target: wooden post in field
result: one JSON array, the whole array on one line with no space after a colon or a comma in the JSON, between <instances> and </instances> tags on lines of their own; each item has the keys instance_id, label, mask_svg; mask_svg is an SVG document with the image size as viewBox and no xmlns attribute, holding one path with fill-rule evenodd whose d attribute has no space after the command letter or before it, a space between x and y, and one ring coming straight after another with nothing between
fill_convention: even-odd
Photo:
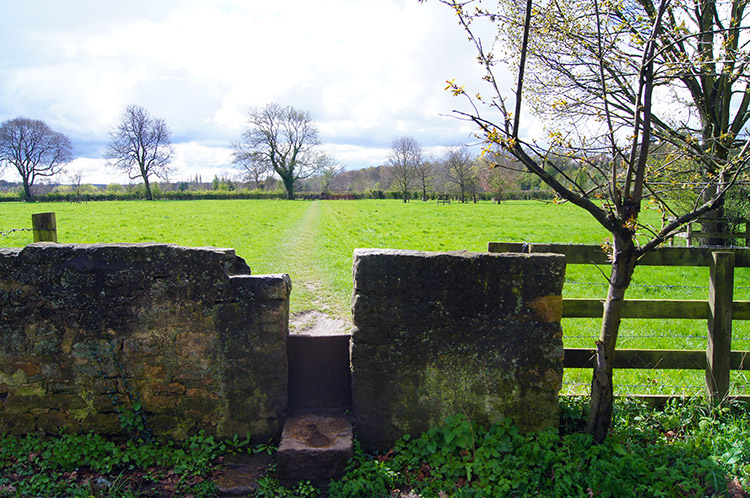
<instances>
[{"instance_id":1,"label":"wooden post in field","mask_svg":"<svg viewBox=\"0 0 750 498\"><path fill-rule=\"evenodd\" d=\"M56 216L54 212L44 213L32 214L33 238L34 242L57 242Z\"/></svg>"},{"instance_id":2,"label":"wooden post in field","mask_svg":"<svg viewBox=\"0 0 750 498\"><path fill-rule=\"evenodd\" d=\"M733 300L734 252L713 252L710 269L709 307L706 378L706 384L709 396L713 402L721 402L727 395L729 391L730 369L730 360L732 337Z\"/></svg>"}]
</instances>

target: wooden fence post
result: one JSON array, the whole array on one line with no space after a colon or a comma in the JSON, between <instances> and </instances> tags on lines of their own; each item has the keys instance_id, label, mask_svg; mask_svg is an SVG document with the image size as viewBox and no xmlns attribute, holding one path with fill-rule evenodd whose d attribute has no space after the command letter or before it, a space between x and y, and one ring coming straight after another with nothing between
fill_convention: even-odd
<instances>
[{"instance_id":1,"label":"wooden fence post","mask_svg":"<svg viewBox=\"0 0 750 498\"><path fill-rule=\"evenodd\" d=\"M57 242L56 216L54 212L44 213L32 214L33 238L34 242Z\"/></svg>"},{"instance_id":2,"label":"wooden fence post","mask_svg":"<svg viewBox=\"0 0 750 498\"><path fill-rule=\"evenodd\" d=\"M708 326L706 384L709 396L713 402L721 402L727 395L729 391L731 345L732 341L732 335L734 268L735 253L731 252L713 252L710 267L709 312Z\"/></svg>"}]
</instances>

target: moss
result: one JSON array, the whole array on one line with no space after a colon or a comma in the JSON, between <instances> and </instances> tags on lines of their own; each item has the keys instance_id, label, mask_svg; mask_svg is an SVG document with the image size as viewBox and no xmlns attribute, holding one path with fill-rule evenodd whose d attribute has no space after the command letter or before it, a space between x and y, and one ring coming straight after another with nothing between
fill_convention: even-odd
<instances>
[{"instance_id":1,"label":"moss","mask_svg":"<svg viewBox=\"0 0 750 498\"><path fill-rule=\"evenodd\" d=\"M22 385L27 383L27 377L23 369L18 368L11 376L0 371L0 384L4 384L9 386L12 388L17 388Z\"/></svg>"}]
</instances>

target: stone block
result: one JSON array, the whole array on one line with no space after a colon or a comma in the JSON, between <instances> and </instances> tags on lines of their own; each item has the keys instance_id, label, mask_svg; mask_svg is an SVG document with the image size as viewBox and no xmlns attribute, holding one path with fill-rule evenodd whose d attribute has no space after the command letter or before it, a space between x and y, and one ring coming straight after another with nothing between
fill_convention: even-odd
<instances>
[{"instance_id":1,"label":"stone block","mask_svg":"<svg viewBox=\"0 0 750 498\"><path fill-rule=\"evenodd\" d=\"M506 255L482 253L422 253L414 251L356 250L354 257L353 331L351 352L353 409L359 438L365 448L385 450L405 433L416 435L443 422L446 417L460 412L486 425L510 416L522 430L537 430L557 424L558 394L562 380L562 330L560 324L565 263L564 257L556 255Z\"/></svg>"},{"instance_id":2,"label":"stone block","mask_svg":"<svg viewBox=\"0 0 750 498\"><path fill-rule=\"evenodd\" d=\"M301 481L309 481L316 487L327 486L332 479L339 479L344 475L347 463L353 454L353 434L352 427L348 420L342 416L332 416L312 414L302 414L288 417L286 422L277 454L277 476L280 482L288 486L292 486Z\"/></svg>"}]
</instances>

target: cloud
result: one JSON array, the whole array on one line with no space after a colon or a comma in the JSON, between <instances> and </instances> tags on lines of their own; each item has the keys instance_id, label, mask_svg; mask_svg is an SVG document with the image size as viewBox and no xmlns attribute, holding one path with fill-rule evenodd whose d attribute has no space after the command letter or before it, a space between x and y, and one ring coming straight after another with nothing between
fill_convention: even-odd
<instances>
[{"instance_id":1,"label":"cloud","mask_svg":"<svg viewBox=\"0 0 750 498\"><path fill-rule=\"evenodd\" d=\"M0 121L22 115L43 120L71 138L85 174L97 179L118 177L95 168L106 145L109 131L129 103L144 106L151 114L165 119L180 153L175 160L176 177L188 176L200 170L217 171L227 166L227 148L244 130L248 109L272 102L308 110L318 125L326 151L351 168L380 164L387 155L393 137L411 135L426 147L440 147L470 140L470 126L446 115L466 104L444 92L446 79L479 82L482 71L451 11L436 2L423 4L412 0L344 0L267 2L175 0L114 2L36 0L9 4L0 22L0 45L8 53L0 67Z\"/></svg>"}]
</instances>

